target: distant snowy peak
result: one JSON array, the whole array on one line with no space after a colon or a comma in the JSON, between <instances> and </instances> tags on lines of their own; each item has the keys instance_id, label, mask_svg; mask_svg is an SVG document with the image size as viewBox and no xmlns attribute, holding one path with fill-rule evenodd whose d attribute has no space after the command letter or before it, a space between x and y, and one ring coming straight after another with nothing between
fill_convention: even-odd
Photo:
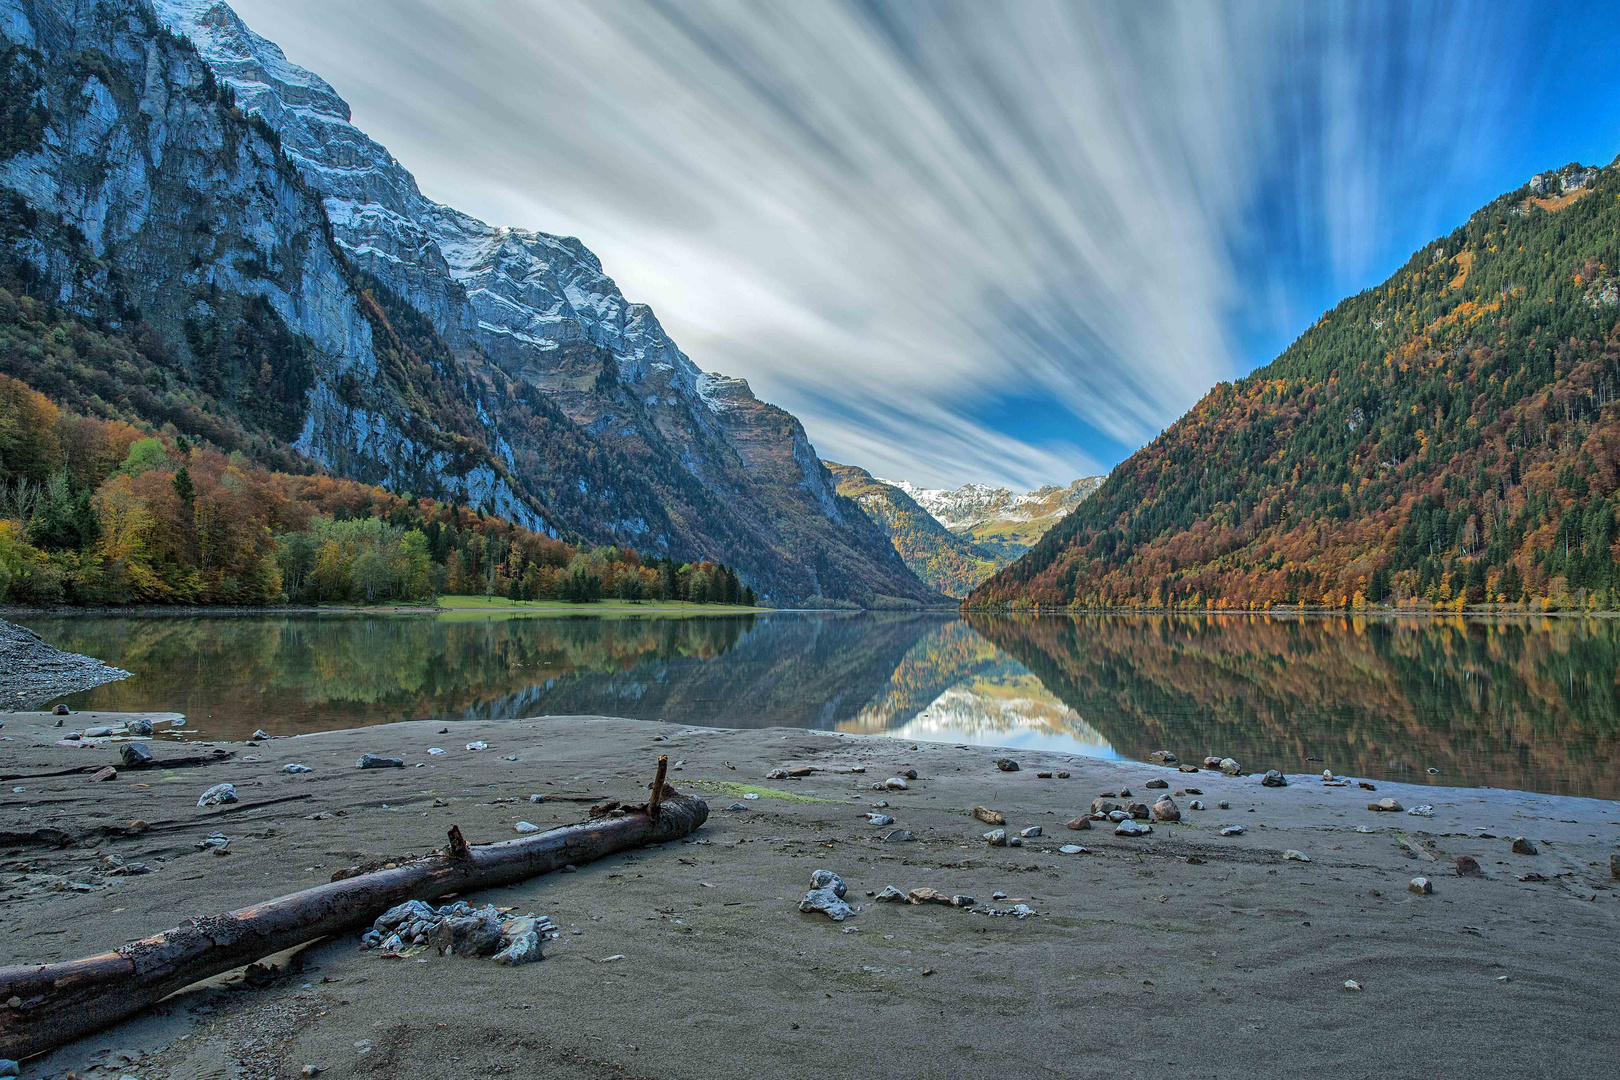
<instances>
[{"instance_id":1,"label":"distant snowy peak","mask_svg":"<svg viewBox=\"0 0 1620 1080\"><path fill-rule=\"evenodd\" d=\"M1094 476L1077 479L1066 487L1047 485L1029 492L1017 493L1008 488L977 484L965 485L956 489L934 489L921 487L906 481L881 480L903 491L944 526L955 532L963 532L998 522L1032 522L1065 515L1092 494L1105 478Z\"/></svg>"}]
</instances>

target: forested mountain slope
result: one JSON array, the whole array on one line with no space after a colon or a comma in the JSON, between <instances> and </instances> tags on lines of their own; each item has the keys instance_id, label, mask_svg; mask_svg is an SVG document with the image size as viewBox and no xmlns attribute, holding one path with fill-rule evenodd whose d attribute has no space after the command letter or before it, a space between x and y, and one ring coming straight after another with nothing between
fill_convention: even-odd
<instances>
[{"instance_id":1,"label":"forested mountain slope","mask_svg":"<svg viewBox=\"0 0 1620 1080\"><path fill-rule=\"evenodd\" d=\"M922 580L945 595L961 599L1005 563L945 527L899 487L876 479L860 467L824 462L836 480L838 493L853 500L887 535L904 562Z\"/></svg>"},{"instance_id":2,"label":"forested mountain slope","mask_svg":"<svg viewBox=\"0 0 1620 1080\"><path fill-rule=\"evenodd\" d=\"M1423 247L1386 283L1339 303L1269 365L1234 383L1219 385L1163 434L1116 468L1102 487L1024 556L971 594L968 606L1340 606L1387 602L1422 606L1525 602L1548 607L1620 607L1615 515L1620 445L1620 169L1571 166L1543 175L1484 207L1450 235Z\"/></svg>"}]
</instances>

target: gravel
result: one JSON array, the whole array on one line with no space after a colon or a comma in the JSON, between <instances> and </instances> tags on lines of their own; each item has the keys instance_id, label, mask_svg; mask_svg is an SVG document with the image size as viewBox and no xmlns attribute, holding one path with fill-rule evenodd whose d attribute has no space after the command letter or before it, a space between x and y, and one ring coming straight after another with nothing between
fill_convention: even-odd
<instances>
[{"instance_id":1,"label":"gravel","mask_svg":"<svg viewBox=\"0 0 1620 1080\"><path fill-rule=\"evenodd\" d=\"M0 619L0 709L10 711L39 709L51 699L128 677L129 673L90 657L62 652L47 643L30 629Z\"/></svg>"}]
</instances>

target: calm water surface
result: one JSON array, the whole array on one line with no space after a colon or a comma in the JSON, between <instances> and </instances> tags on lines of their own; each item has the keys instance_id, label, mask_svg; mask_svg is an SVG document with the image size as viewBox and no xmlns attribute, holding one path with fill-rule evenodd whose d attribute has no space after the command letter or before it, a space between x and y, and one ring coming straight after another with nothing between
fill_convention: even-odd
<instances>
[{"instance_id":1,"label":"calm water surface","mask_svg":"<svg viewBox=\"0 0 1620 1080\"><path fill-rule=\"evenodd\" d=\"M78 709L175 711L186 714L192 738L243 738L259 727L280 735L420 718L489 719L592 713L728 727L794 726L932 740L1055 749L1093 756L1138 759L1161 747L1193 761L1210 752L1237 757L1248 769L1331 770L1365 777L1620 798L1620 619L1380 620L1213 616L981 617L781 614L707 618L546 618L298 616L21 618L59 648L94 655L134 673L131 679L61 700Z\"/></svg>"}]
</instances>

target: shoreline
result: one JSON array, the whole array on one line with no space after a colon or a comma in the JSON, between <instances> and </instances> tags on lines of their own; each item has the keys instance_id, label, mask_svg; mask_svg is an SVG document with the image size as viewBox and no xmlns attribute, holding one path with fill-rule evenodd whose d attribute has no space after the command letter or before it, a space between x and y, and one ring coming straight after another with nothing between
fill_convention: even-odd
<instances>
[{"instance_id":1,"label":"shoreline","mask_svg":"<svg viewBox=\"0 0 1620 1080\"><path fill-rule=\"evenodd\" d=\"M1375 793L1297 775L1279 789L1242 777L1067 755L782 728L730 730L598 717L404 723L231 744L220 764L125 773L110 782L41 774L117 756L113 743L79 750L57 745L53 717L8 716L5 771L36 776L6 781L0 819L6 964L86 956L206 912L239 907L326 880L334 868L438 847L453 820L475 844L512 837L518 819L549 827L581 819L585 800L633 797L665 752L672 783L709 801L710 819L694 837L467 898L549 915L561 930L542 963L510 969L459 956L385 960L345 934L277 959L283 973L259 989L228 975L177 995L155 1011L24 1066L25 1078L81 1072L117 1047L136 1056L116 1067L143 1079L196 1074L285 1077L312 1063L334 1077L371 1075L374 1067L445 1077L482 1076L525 1056L538 1076L824 1076L829 1068L882 1075L973 1075L1016 1062L1022 1075L1099 1075L1152 1064L1232 1077L1356 1062L1358 1072L1412 1073L1421 1061L1488 1076L1541 1074L1547 1044L1560 1046L1559 1069L1602 1071L1620 1049L1620 1033L1592 1023L1591 1003L1607 996L1620 951L1620 888L1606 860L1620 848L1620 803L1564 796L1377 782ZM1143 801L1171 793L1183 818L1136 839L1063 824L1121 785ZM841 874L857 913L841 924L796 909L818 867ZM1026 919L947 907L877 904L870 895L890 885L975 896L981 909L1035 911ZM1041 825L1021 849L989 847L972 808L1003 812L1009 831ZM201 789L226 780L238 786L238 806L195 807ZM1434 806L1432 819L1365 809L1380 797ZM405 769L356 770L361 752L402 756ZM153 867L147 875L113 875L100 861L111 854ZM227 858L194 847L214 829L232 837ZM66 834L66 846L18 839L45 827ZM1458 877L1455 858L1477 858L1483 877ZM820 768L798 779L765 779L774 768ZM871 790L911 768L906 790ZM1155 1038L1142 1040L1135 1013L1152 1016ZM137 816L151 827L131 837L117 828ZM1513 837L1529 837L1539 854L1514 854ZM1406 891L1418 875L1432 881L1432 896ZM994 759L1011 754L1021 769L1003 773ZM308 764L310 774L281 774L284 762ZM160 760L181 744L152 741Z\"/></svg>"}]
</instances>

